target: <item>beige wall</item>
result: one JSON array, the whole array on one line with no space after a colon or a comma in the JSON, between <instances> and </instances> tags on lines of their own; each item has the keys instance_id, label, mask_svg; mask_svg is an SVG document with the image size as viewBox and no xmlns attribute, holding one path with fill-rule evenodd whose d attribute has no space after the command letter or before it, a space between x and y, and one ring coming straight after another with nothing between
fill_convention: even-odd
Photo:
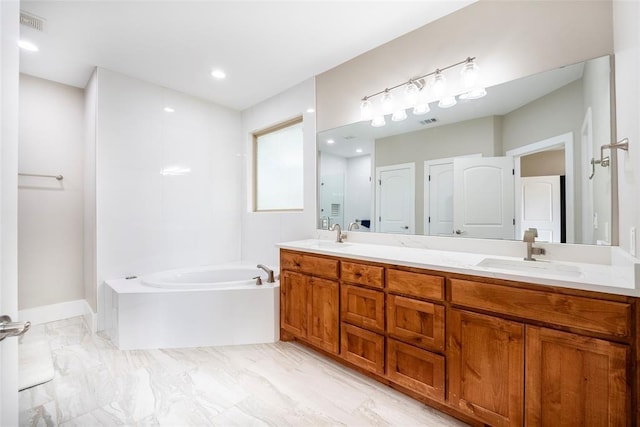
<instances>
[{"instance_id":1,"label":"beige wall","mask_svg":"<svg viewBox=\"0 0 640 427\"><path fill-rule=\"evenodd\" d=\"M18 256L19 309L24 309L75 300L84 299L83 266L83 139L84 90L25 75L20 75L19 156L18 163L20 172L42 174L63 174L63 181L47 178L19 177L18 207L19 205Z\"/></svg>"},{"instance_id":2,"label":"beige wall","mask_svg":"<svg viewBox=\"0 0 640 427\"><path fill-rule=\"evenodd\" d=\"M583 118L583 107L582 84L581 80L577 80L555 91L503 116L502 137L502 143L504 152L543 140L569 132L573 132L575 142L580 134L580 130Z\"/></svg>"},{"instance_id":3,"label":"beige wall","mask_svg":"<svg viewBox=\"0 0 640 427\"><path fill-rule=\"evenodd\" d=\"M552 150L550 151L545 151L521 157L521 176L524 177L565 175L565 154L564 150Z\"/></svg>"},{"instance_id":4,"label":"beige wall","mask_svg":"<svg viewBox=\"0 0 640 427\"><path fill-rule=\"evenodd\" d=\"M469 56L476 56L481 67L485 85L490 86L542 71L608 54L613 53L612 6L611 1L486 1L482 0L383 45L319 75L317 79L317 129L321 131L359 121L359 100L364 96L414 77L461 60Z\"/></svg>"},{"instance_id":5,"label":"beige wall","mask_svg":"<svg viewBox=\"0 0 640 427\"><path fill-rule=\"evenodd\" d=\"M484 156L492 156L502 154L495 152L496 129L495 122L499 118L488 117L468 121L380 139L375 141L375 167L406 163L415 163L415 203L416 207L415 218L415 234L424 234L424 161L480 153Z\"/></svg>"}]
</instances>

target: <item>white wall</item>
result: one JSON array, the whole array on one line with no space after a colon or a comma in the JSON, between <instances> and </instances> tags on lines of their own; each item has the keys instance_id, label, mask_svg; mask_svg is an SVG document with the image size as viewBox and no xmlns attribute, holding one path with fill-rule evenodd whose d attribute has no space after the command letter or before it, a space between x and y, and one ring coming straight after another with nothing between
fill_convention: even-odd
<instances>
[{"instance_id":1,"label":"white wall","mask_svg":"<svg viewBox=\"0 0 640 427\"><path fill-rule=\"evenodd\" d=\"M16 319L18 314L17 275L17 188L18 144L18 106L19 56L17 44L19 35L19 1L0 1L0 313ZM6 339L0 346L0 416L0 425L7 426L18 425L18 344L16 339Z\"/></svg>"},{"instance_id":2,"label":"white wall","mask_svg":"<svg viewBox=\"0 0 640 427\"><path fill-rule=\"evenodd\" d=\"M98 97L96 151L97 243L97 282L99 286L106 279L143 274L166 269L236 261L240 259L241 154L240 113L184 94L100 68L98 72ZM103 326L104 314L99 302L99 327ZM162 111L167 105L175 109L173 113Z\"/></svg>"},{"instance_id":3,"label":"white wall","mask_svg":"<svg viewBox=\"0 0 640 427\"><path fill-rule=\"evenodd\" d=\"M97 284L96 229L96 143L98 90L97 75L97 70L94 70L85 89L84 116L84 184L83 254L83 276L86 301L94 312L97 312Z\"/></svg>"},{"instance_id":4,"label":"white wall","mask_svg":"<svg viewBox=\"0 0 640 427\"><path fill-rule=\"evenodd\" d=\"M62 182L51 178L20 176L18 193L19 209L18 248L19 310L80 299L84 299L83 272L83 105L84 93L81 89L26 75L20 75L19 161L19 172L41 174L64 175Z\"/></svg>"},{"instance_id":5,"label":"white wall","mask_svg":"<svg viewBox=\"0 0 640 427\"><path fill-rule=\"evenodd\" d=\"M276 96L262 102L242 112L242 140L244 144L244 167L242 191L244 196L242 200L242 260L279 265L279 255L275 243L311 237L316 225L316 158L315 113L307 113L306 109L315 107L315 86L312 78ZM252 212L252 134L256 132L299 116L303 116L304 161L304 210L295 212Z\"/></svg>"},{"instance_id":6,"label":"white wall","mask_svg":"<svg viewBox=\"0 0 640 427\"><path fill-rule=\"evenodd\" d=\"M611 143L610 60L607 56L586 63L583 75L583 97L584 101L583 114L591 109L592 151L588 157L600 158L600 146ZM593 211L595 216L591 222L594 228L593 233L593 243L600 241L611 243L611 185L611 166L604 168L596 165L596 172L589 185L592 185L593 193ZM584 184L588 180L588 176L581 179ZM580 145L579 138L575 143ZM582 165L576 169L582 170ZM608 151L605 155L609 155Z\"/></svg>"},{"instance_id":7,"label":"white wall","mask_svg":"<svg viewBox=\"0 0 640 427\"><path fill-rule=\"evenodd\" d=\"M631 251L630 236L630 230L633 226L640 232L640 119L640 86L639 82L640 70L640 28L638 24L640 20L640 3L636 1L613 1L615 65L616 123L618 139L629 138L630 144L629 152L617 151L618 165L619 235L620 246L627 251ZM635 253L640 256L640 238L636 238Z\"/></svg>"}]
</instances>

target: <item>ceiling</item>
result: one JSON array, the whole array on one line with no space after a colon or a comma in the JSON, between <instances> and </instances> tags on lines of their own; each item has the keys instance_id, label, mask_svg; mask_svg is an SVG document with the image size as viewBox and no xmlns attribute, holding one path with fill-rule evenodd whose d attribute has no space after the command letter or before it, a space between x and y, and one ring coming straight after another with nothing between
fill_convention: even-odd
<instances>
[{"instance_id":1,"label":"ceiling","mask_svg":"<svg viewBox=\"0 0 640 427\"><path fill-rule=\"evenodd\" d=\"M125 1L108 0L88 1L22 1L21 10L45 19L43 32L21 25L21 37L39 45L39 52L21 52L20 72L78 87L84 88L94 67L102 67L214 102L238 110L242 110L378 46L476 1L474 0L369 1L175 1L147 0ZM214 80L209 73L215 68L223 69L228 77L223 80Z\"/></svg>"}]
</instances>

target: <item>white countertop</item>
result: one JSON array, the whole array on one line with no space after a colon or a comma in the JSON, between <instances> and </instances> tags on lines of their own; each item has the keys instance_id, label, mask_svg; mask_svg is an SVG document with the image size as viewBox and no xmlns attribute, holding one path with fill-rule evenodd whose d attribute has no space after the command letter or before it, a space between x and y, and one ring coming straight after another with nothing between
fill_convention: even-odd
<instances>
[{"instance_id":1,"label":"white countertop","mask_svg":"<svg viewBox=\"0 0 640 427\"><path fill-rule=\"evenodd\" d=\"M350 242L336 243L330 240L310 239L281 243L276 246L286 249L397 265L493 278L510 280L584 290L639 297L640 290L636 283L636 270L640 270L640 264L634 263L634 258L615 256L616 261L608 264L583 263L579 262L549 261L537 257L538 261L525 261L520 257L510 257L478 253L458 252L419 248Z\"/></svg>"}]
</instances>

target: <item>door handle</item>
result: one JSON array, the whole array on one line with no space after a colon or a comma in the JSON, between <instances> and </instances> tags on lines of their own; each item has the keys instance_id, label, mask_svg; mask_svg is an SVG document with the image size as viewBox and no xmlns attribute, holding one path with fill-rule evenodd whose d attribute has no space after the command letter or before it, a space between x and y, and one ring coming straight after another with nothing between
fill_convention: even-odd
<instances>
[{"instance_id":1,"label":"door handle","mask_svg":"<svg viewBox=\"0 0 640 427\"><path fill-rule=\"evenodd\" d=\"M12 322L11 316L3 315L0 318L0 342L5 338L15 336L20 336L27 332L32 324L29 321L25 322Z\"/></svg>"},{"instance_id":2,"label":"door handle","mask_svg":"<svg viewBox=\"0 0 640 427\"><path fill-rule=\"evenodd\" d=\"M458 235L460 235L464 233L465 232L459 229L457 229L456 231L455 229L455 234Z\"/></svg>"},{"instance_id":3,"label":"door handle","mask_svg":"<svg viewBox=\"0 0 640 427\"><path fill-rule=\"evenodd\" d=\"M400 228L404 229L409 229L409 227L407 226L404 226Z\"/></svg>"}]
</instances>

